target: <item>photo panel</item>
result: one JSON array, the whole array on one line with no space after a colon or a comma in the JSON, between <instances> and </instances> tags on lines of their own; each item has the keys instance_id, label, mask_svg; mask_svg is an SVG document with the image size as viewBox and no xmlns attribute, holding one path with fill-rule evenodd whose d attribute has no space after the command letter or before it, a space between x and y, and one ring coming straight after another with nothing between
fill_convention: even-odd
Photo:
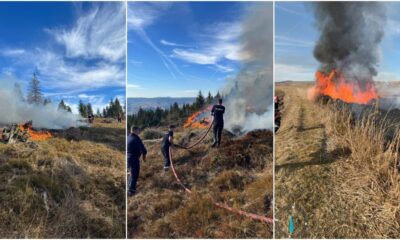
<instances>
[{"instance_id":1,"label":"photo panel","mask_svg":"<svg viewBox=\"0 0 400 240\"><path fill-rule=\"evenodd\" d=\"M103 3L91 2L0 2L0 120L0 237L5 238L126 238L126 232L126 156L125 86L126 32L126 5L122 2Z\"/></svg>"},{"instance_id":2,"label":"photo panel","mask_svg":"<svg viewBox=\"0 0 400 240\"><path fill-rule=\"evenodd\" d=\"M273 36L273 2L128 2L128 45L127 124L130 132L128 138L128 163L129 173L128 190L128 238L273 238Z\"/></svg>"},{"instance_id":3,"label":"photo panel","mask_svg":"<svg viewBox=\"0 0 400 240\"><path fill-rule=\"evenodd\" d=\"M400 169L398 153L399 135L399 74L397 66L399 59L398 31L399 19L398 14L400 3L396 2L275 2L275 83L275 123L278 127L275 137L275 238L396 238L400 237L400 212L398 207L400 187Z\"/></svg>"}]
</instances>

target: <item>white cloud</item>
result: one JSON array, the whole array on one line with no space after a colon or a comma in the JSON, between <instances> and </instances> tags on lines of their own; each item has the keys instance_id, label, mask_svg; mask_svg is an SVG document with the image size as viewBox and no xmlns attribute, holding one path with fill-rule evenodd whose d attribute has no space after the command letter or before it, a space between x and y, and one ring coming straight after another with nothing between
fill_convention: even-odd
<instances>
[{"instance_id":1,"label":"white cloud","mask_svg":"<svg viewBox=\"0 0 400 240\"><path fill-rule=\"evenodd\" d=\"M192 63L203 64L214 64L217 62L218 58L217 56L209 55L205 53L197 52L194 50L193 50L173 49L173 53L172 56L178 58Z\"/></svg>"},{"instance_id":2,"label":"white cloud","mask_svg":"<svg viewBox=\"0 0 400 240\"><path fill-rule=\"evenodd\" d=\"M105 87L125 87L125 37L126 33L125 24L125 8L123 3L108 3L93 6L87 13L77 18L76 22L69 28L46 29L54 39L57 47L46 47L46 49L39 47L24 50L20 49L15 49L4 52L14 59L14 64L22 66L30 71L36 68L39 72L39 78L46 87L52 91L63 91L62 95L66 93L72 94ZM57 45L61 45L65 50L60 50ZM55 95L49 91L49 95Z\"/></svg>"},{"instance_id":3,"label":"white cloud","mask_svg":"<svg viewBox=\"0 0 400 240\"><path fill-rule=\"evenodd\" d=\"M148 2L144 3L136 2L130 2L128 6L128 18L127 16L128 27L133 30L138 29L143 29L150 25L157 19L158 19L163 12L164 11L169 8L172 3L164 2Z\"/></svg>"},{"instance_id":4,"label":"white cloud","mask_svg":"<svg viewBox=\"0 0 400 240\"><path fill-rule=\"evenodd\" d=\"M226 66L225 66L218 64L214 65L218 68L217 69L221 71L222 72L227 73L235 71L236 70L230 67Z\"/></svg>"},{"instance_id":5,"label":"white cloud","mask_svg":"<svg viewBox=\"0 0 400 240\"><path fill-rule=\"evenodd\" d=\"M234 22L229 23L225 22L221 22L212 24L199 35L199 41L202 41L202 47L195 49L188 49L174 48L171 56L188 62L203 65L207 64L211 65L215 65L217 69L221 70L222 72L231 71L231 70L220 66L220 62L224 60L238 61L247 59L248 57L242 50L239 42L239 38L242 30L240 23Z\"/></svg>"},{"instance_id":6,"label":"white cloud","mask_svg":"<svg viewBox=\"0 0 400 240\"><path fill-rule=\"evenodd\" d=\"M142 87L140 85L132 84L127 84L127 88L141 89Z\"/></svg>"},{"instance_id":7,"label":"white cloud","mask_svg":"<svg viewBox=\"0 0 400 240\"><path fill-rule=\"evenodd\" d=\"M128 13L128 28L136 32L140 38L150 46L159 56L162 62L173 78L176 78L176 75L180 75L183 76L183 74L177 66L153 41L146 33L145 28L146 27L152 24L154 20L158 18L162 13L164 11L170 7L171 3L165 3L167 2L159 3L139 3L133 2L129 4Z\"/></svg>"},{"instance_id":8,"label":"white cloud","mask_svg":"<svg viewBox=\"0 0 400 240\"><path fill-rule=\"evenodd\" d=\"M161 44L168 46L184 47L189 47L189 46L182 44L180 44L172 42L162 39L160 41Z\"/></svg>"},{"instance_id":9,"label":"white cloud","mask_svg":"<svg viewBox=\"0 0 400 240\"><path fill-rule=\"evenodd\" d=\"M0 50L0 54L4 56L10 56L8 57L18 56L22 55L26 53L26 50L17 48L13 49L6 49Z\"/></svg>"},{"instance_id":10,"label":"white cloud","mask_svg":"<svg viewBox=\"0 0 400 240\"><path fill-rule=\"evenodd\" d=\"M56 53L41 49L37 49L30 57L30 61L36 61L36 66L41 74L40 75L44 81L49 81L48 87L55 88L61 88L67 90L79 89L81 91L89 90L98 88L114 86L119 86L123 87L125 83L125 70L123 65L106 63L107 62L99 62L94 65L87 65L80 62L71 62L66 60L61 56L57 55Z\"/></svg>"},{"instance_id":11,"label":"white cloud","mask_svg":"<svg viewBox=\"0 0 400 240\"><path fill-rule=\"evenodd\" d=\"M62 44L65 48L66 56L70 58L80 57L91 58L101 58L112 62L124 60L125 58L125 43L126 39L125 22L125 4L121 3L110 3L96 6L83 16L80 16L72 28L68 29L47 29L47 31L53 35L58 43Z\"/></svg>"}]
</instances>

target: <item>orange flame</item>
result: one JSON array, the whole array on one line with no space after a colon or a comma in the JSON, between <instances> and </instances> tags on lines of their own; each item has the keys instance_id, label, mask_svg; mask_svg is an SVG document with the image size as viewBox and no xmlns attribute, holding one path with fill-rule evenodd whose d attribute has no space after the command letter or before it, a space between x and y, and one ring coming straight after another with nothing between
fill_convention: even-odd
<instances>
[{"instance_id":1,"label":"orange flame","mask_svg":"<svg viewBox=\"0 0 400 240\"><path fill-rule=\"evenodd\" d=\"M208 127L211 121L211 117L209 116L208 116L201 118L201 115L206 114L208 114L212 106L210 106L205 109L197 112L196 112L187 118L185 125L184 123L184 128L190 128L188 127L194 128L198 128L203 129Z\"/></svg>"},{"instance_id":2,"label":"orange flame","mask_svg":"<svg viewBox=\"0 0 400 240\"><path fill-rule=\"evenodd\" d=\"M312 99L320 95L328 96L334 99L339 99L345 102L349 103L368 104L373 100L379 98L375 87L372 81L366 83L365 89L361 89L357 82L353 82L347 81L343 75L335 70L333 70L327 75L320 71L316 71L316 85L312 87L309 91L309 98Z\"/></svg>"},{"instance_id":3,"label":"orange flame","mask_svg":"<svg viewBox=\"0 0 400 240\"><path fill-rule=\"evenodd\" d=\"M22 125L19 125L21 131L24 131L26 128L31 140L34 141L43 141L48 139L54 136L49 132L47 131L37 131L33 130L31 126L25 126L24 124L20 124Z\"/></svg>"}]
</instances>

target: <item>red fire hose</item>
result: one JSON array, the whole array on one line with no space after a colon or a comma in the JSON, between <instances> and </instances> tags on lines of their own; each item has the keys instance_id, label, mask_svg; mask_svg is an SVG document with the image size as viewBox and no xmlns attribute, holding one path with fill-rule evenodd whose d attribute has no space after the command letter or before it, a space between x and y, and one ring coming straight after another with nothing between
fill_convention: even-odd
<instances>
[{"instance_id":1,"label":"red fire hose","mask_svg":"<svg viewBox=\"0 0 400 240\"><path fill-rule=\"evenodd\" d=\"M196 142L190 146L184 147L186 146L178 145L174 145L177 146L184 149L190 149L197 145L202 141L204 140L204 139L208 134L212 126L212 125L211 123L207 130L205 134Z\"/></svg>"},{"instance_id":2,"label":"red fire hose","mask_svg":"<svg viewBox=\"0 0 400 240\"><path fill-rule=\"evenodd\" d=\"M233 208L224 203L218 203L214 202L214 205L220 208L222 208L234 213L256 220L264 222L268 224L273 224L273 219L268 217L254 214L246 212L245 211ZM173 173L175 177L178 182L186 192L186 193L190 194L193 192L183 184L176 172L173 163L171 146L169 149L169 154L171 166ZM211 127L210 127L207 132L208 133ZM192 148L195 144L191 146Z\"/></svg>"}]
</instances>

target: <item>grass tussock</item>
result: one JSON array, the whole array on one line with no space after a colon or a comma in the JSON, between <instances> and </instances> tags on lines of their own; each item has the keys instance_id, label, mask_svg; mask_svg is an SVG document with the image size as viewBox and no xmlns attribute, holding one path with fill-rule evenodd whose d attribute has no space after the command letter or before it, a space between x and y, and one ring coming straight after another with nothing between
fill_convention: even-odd
<instances>
[{"instance_id":1,"label":"grass tussock","mask_svg":"<svg viewBox=\"0 0 400 240\"><path fill-rule=\"evenodd\" d=\"M331 105L327 111L327 121L329 121L327 129L331 137L332 144L336 145L341 151L348 151L350 154L346 161L346 172L347 184L342 186L338 191L345 196L349 196L353 195L354 197L347 200L349 205L357 206L357 216L358 220L354 229L348 229L349 236L361 236L384 237L394 238L399 236L400 232L400 206L399 202L400 196L400 174L397 167L399 163L400 157L399 152L400 148L400 136L398 119L393 119L389 112L385 112L373 107L369 109L361 114L356 114L346 107L335 105Z\"/></svg>"},{"instance_id":2,"label":"grass tussock","mask_svg":"<svg viewBox=\"0 0 400 240\"><path fill-rule=\"evenodd\" d=\"M125 132L123 123L108 123L96 122L92 127L85 129L78 129L55 132L55 137L42 142L17 143L12 145L0 144L0 180L3 184L0 188L0 219L2 223L0 229L1 236L9 238L123 238L125 234L125 164L124 160ZM67 133L72 135L71 131L75 132L76 139L66 138Z\"/></svg>"},{"instance_id":3,"label":"grass tussock","mask_svg":"<svg viewBox=\"0 0 400 240\"><path fill-rule=\"evenodd\" d=\"M233 207L253 213L272 217L272 133L268 131L256 131L240 137L236 137L228 132L224 132L222 145L217 149L211 148L212 140L211 136L207 137L202 143L189 151L178 148L173 149L173 157L175 168L183 183L193 191L192 195L187 194L177 182L171 172L163 172L162 167L162 157L159 149L161 143L150 140L144 142L148 150L147 162L142 162L137 194L128 200L128 236L134 238L272 238L272 226L242 217L215 206L213 202L223 202ZM175 142L180 145L187 146L195 142L204 134L204 130L179 128L175 130Z\"/></svg>"}]
</instances>

